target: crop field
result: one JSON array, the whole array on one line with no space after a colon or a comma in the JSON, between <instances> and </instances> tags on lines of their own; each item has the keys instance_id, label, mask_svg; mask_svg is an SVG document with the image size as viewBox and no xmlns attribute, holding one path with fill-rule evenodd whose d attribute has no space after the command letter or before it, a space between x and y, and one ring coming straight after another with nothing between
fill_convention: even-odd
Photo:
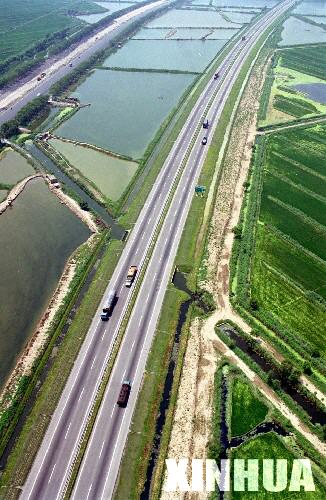
<instances>
[{"instance_id":1,"label":"crop field","mask_svg":"<svg viewBox=\"0 0 326 500\"><path fill-rule=\"evenodd\" d=\"M326 71L326 45L321 45L319 46L308 46L299 48L284 50L281 57L281 66L301 72L320 78L325 79Z\"/></svg>"},{"instance_id":2,"label":"crop field","mask_svg":"<svg viewBox=\"0 0 326 500\"><path fill-rule=\"evenodd\" d=\"M326 73L326 45L312 46L307 46L294 49L288 49L279 51L274 66L270 70L269 79L266 81L264 94L262 100L260 115L260 126L284 122L307 117L311 115L322 113L326 113L326 103L324 95L326 87L325 77Z\"/></svg>"},{"instance_id":3,"label":"crop field","mask_svg":"<svg viewBox=\"0 0 326 500\"><path fill-rule=\"evenodd\" d=\"M277 436L273 431L266 434L258 436L251 440L246 442L232 452L232 459L258 459L261 461L264 459L284 459L288 460L288 480L290 479L292 468L292 462L295 457L287 447L283 444L283 440ZM263 486L263 474L259 473L259 488L258 492L239 492L233 491L231 498L234 499L267 500L273 499L276 497L279 499L287 498L296 499L302 499L303 497L308 500L318 500L325 497L326 491L323 485L322 486L314 476L315 492L289 492L288 488L278 493L266 491Z\"/></svg>"},{"instance_id":4,"label":"crop field","mask_svg":"<svg viewBox=\"0 0 326 500\"><path fill-rule=\"evenodd\" d=\"M276 95L273 104L275 109L277 109L283 112L296 117L300 117L304 116L308 114L313 114L318 112L317 108L313 104L309 103L302 99L292 98L281 95Z\"/></svg>"},{"instance_id":5,"label":"crop field","mask_svg":"<svg viewBox=\"0 0 326 500\"><path fill-rule=\"evenodd\" d=\"M71 32L80 28L84 23L72 16L79 14L100 12L103 9L90 0L15 0L14 8L11 0L0 0L0 63L10 57L23 52L32 45L50 35L57 32L67 29Z\"/></svg>"},{"instance_id":6,"label":"crop field","mask_svg":"<svg viewBox=\"0 0 326 500\"><path fill-rule=\"evenodd\" d=\"M232 402L231 409L232 413L231 418L231 432L232 436L238 436L246 433L255 427L264 420L268 412L267 406L258 399L256 398L250 385L244 382L239 378L235 378L232 388Z\"/></svg>"},{"instance_id":7,"label":"crop field","mask_svg":"<svg viewBox=\"0 0 326 500\"><path fill-rule=\"evenodd\" d=\"M326 126L319 126L270 136L266 145L266 154L263 173L263 182L260 211L257 225L252 274L251 299L257 302L258 313L267 323L278 324L283 331L289 331L299 344L303 343L311 353L317 349L322 356L326 353L324 338L324 326L326 318L325 298L326 298L325 266L326 252L326 179L325 175L326 161Z\"/></svg>"}]
</instances>

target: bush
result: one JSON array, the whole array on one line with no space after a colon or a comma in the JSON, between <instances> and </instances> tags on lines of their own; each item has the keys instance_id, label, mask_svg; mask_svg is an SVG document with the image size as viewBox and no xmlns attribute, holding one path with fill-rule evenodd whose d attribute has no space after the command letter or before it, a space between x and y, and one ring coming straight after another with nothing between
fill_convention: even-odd
<instances>
[{"instance_id":1,"label":"bush","mask_svg":"<svg viewBox=\"0 0 326 500\"><path fill-rule=\"evenodd\" d=\"M18 122L15 120L10 120L10 121L3 123L1 127L0 128L0 135L5 138L9 138L14 135L17 135L19 131L18 128Z\"/></svg>"}]
</instances>

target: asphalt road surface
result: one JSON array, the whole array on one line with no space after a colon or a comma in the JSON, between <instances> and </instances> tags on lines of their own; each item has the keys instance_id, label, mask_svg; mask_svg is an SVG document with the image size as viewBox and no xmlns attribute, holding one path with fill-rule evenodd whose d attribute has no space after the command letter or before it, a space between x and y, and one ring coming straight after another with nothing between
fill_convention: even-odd
<instances>
[{"instance_id":1,"label":"asphalt road surface","mask_svg":"<svg viewBox=\"0 0 326 500\"><path fill-rule=\"evenodd\" d=\"M167 0L158 0L153 3L138 7L131 11L118 17L106 27L101 29L87 39L79 43L72 48L65 51L61 54L56 55L31 72L28 77L15 88L14 86L8 91L0 91L0 125L5 122L14 118L20 109L33 99L39 95L46 94L54 83L55 83L65 76L80 64L88 59L95 53L108 47L110 43L119 36L135 22L140 20L159 9L164 5L170 2ZM38 83L37 78L43 71L47 76Z\"/></svg>"},{"instance_id":2,"label":"asphalt road surface","mask_svg":"<svg viewBox=\"0 0 326 500\"><path fill-rule=\"evenodd\" d=\"M136 265L141 270L156 232L158 237L141 285L96 421L72 495L73 500L108 499L112 497L119 470L120 463L154 333L179 242L202 166L212 137L228 96L247 56L259 37L274 20L294 2L287 0L264 15L247 31L245 41L239 40L216 70L220 75L219 79L210 81L199 98L164 164L131 234L85 340L24 487L20 499L52 500L61 498L70 476L72 465L106 365L112 352L121 323L135 288L129 289L123 286L129 265ZM106 322L100 321L100 311L110 288L115 289L119 298L110 320ZM123 379L132 380L132 389L127 408L122 409L115 405ZM202 121L208 117L210 124L209 131L200 130ZM205 134L208 138L208 144L204 147L200 141ZM161 217L166 207L168 212Z\"/></svg>"}]
</instances>

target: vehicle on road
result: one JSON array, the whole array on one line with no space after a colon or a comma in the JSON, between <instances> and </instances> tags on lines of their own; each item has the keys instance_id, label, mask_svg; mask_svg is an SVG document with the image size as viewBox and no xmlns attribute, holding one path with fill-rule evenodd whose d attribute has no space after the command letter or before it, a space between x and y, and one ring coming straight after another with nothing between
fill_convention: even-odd
<instances>
[{"instance_id":1,"label":"vehicle on road","mask_svg":"<svg viewBox=\"0 0 326 500\"><path fill-rule=\"evenodd\" d=\"M117 295L115 289L114 291L113 289L109 291L107 298L102 311L101 316L102 321L107 321L112 313L113 310L117 299Z\"/></svg>"},{"instance_id":2,"label":"vehicle on road","mask_svg":"<svg viewBox=\"0 0 326 500\"><path fill-rule=\"evenodd\" d=\"M37 77L37 81L41 81L46 75L46 74L47 73L43 72Z\"/></svg>"},{"instance_id":3,"label":"vehicle on road","mask_svg":"<svg viewBox=\"0 0 326 500\"><path fill-rule=\"evenodd\" d=\"M214 80L218 79L219 77L219 72L216 72L214 75Z\"/></svg>"},{"instance_id":4,"label":"vehicle on road","mask_svg":"<svg viewBox=\"0 0 326 500\"><path fill-rule=\"evenodd\" d=\"M204 129L208 129L209 125L208 119L204 122L203 123L203 127Z\"/></svg>"},{"instance_id":5,"label":"vehicle on road","mask_svg":"<svg viewBox=\"0 0 326 500\"><path fill-rule=\"evenodd\" d=\"M207 137L204 137L201 142L202 145L206 145L207 143L207 139L208 141Z\"/></svg>"},{"instance_id":6,"label":"vehicle on road","mask_svg":"<svg viewBox=\"0 0 326 500\"><path fill-rule=\"evenodd\" d=\"M137 266L130 266L130 267L127 274L125 285L127 287L131 287L132 284L136 276L138 270Z\"/></svg>"},{"instance_id":7,"label":"vehicle on road","mask_svg":"<svg viewBox=\"0 0 326 500\"><path fill-rule=\"evenodd\" d=\"M246 40L246 36L242 36L242 39L240 40L245 41Z\"/></svg>"},{"instance_id":8,"label":"vehicle on road","mask_svg":"<svg viewBox=\"0 0 326 500\"><path fill-rule=\"evenodd\" d=\"M118 406L121 407L125 408L127 405L131 389L131 382L128 380L127 380L122 383L122 384L118 398L117 403Z\"/></svg>"}]
</instances>

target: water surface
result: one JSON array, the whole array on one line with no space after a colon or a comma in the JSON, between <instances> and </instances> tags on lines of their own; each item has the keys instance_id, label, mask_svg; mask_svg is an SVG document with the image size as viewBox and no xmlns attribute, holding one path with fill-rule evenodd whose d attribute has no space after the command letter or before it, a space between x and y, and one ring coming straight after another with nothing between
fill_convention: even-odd
<instances>
[{"instance_id":1,"label":"water surface","mask_svg":"<svg viewBox=\"0 0 326 500\"><path fill-rule=\"evenodd\" d=\"M239 31L236 29L227 29L219 28L221 29L205 28L143 28L134 36L133 40L152 40L163 39L195 40L200 40L203 36L207 39L228 40Z\"/></svg>"},{"instance_id":2,"label":"water surface","mask_svg":"<svg viewBox=\"0 0 326 500\"><path fill-rule=\"evenodd\" d=\"M11 149L9 149L0 154L0 183L11 184L15 184L22 179L31 175L35 174L35 170L33 168L22 155Z\"/></svg>"},{"instance_id":3,"label":"water surface","mask_svg":"<svg viewBox=\"0 0 326 500\"><path fill-rule=\"evenodd\" d=\"M326 104L326 83L310 83L308 84L299 84L294 86L295 89L299 91L304 93L308 97L313 100L323 104Z\"/></svg>"},{"instance_id":4,"label":"water surface","mask_svg":"<svg viewBox=\"0 0 326 500\"><path fill-rule=\"evenodd\" d=\"M224 19L220 13L209 10L200 11L192 10L173 9L147 24L148 27L211 27L216 28L220 27L225 28L238 28L239 26Z\"/></svg>"},{"instance_id":5,"label":"water surface","mask_svg":"<svg viewBox=\"0 0 326 500\"><path fill-rule=\"evenodd\" d=\"M279 43L279 46L290 45L297 45L315 43L326 43L326 31L321 28L321 27L310 24L293 17L289 17L285 22L283 26L282 35L282 39Z\"/></svg>"},{"instance_id":6,"label":"water surface","mask_svg":"<svg viewBox=\"0 0 326 500\"><path fill-rule=\"evenodd\" d=\"M119 199L127 187L138 168L138 164L134 162L128 161L114 157L108 155L89 148L55 139L49 141L53 147L64 155L72 166L79 170L82 174L95 184L105 196L114 201Z\"/></svg>"},{"instance_id":7,"label":"water surface","mask_svg":"<svg viewBox=\"0 0 326 500\"><path fill-rule=\"evenodd\" d=\"M294 12L300 14L322 15L326 15L326 0L307 0L309 1L304 1L299 3L299 5L295 8Z\"/></svg>"},{"instance_id":8,"label":"water surface","mask_svg":"<svg viewBox=\"0 0 326 500\"><path fill-rule=\"evenodd\" d=\"M184 91L194 79L193 75L145 73L97 70L84 82L80 85L74 95L78 96L82 102L92 103L90 107L83 108L65 122L56 130L56 134L82 142L86 142L135 158L140 158L162 122L177 103ZM130 95L132 89L132 100L125 97Z\"/></svg>"},{"instance_id":9,"label":"water surface","mask_svg":"<svg viewBox=\"0 0 326 500\"><path fill-rule=\"evenodd\" d=\"M0 326L0 387L3 383L15 364L16 359L38 323L63 271L66 261L75 249L89 237L89 230L82 222L49 191L43 180L37 179L28 184L23 192L16 201L13 207L0 216L0 232L1 236L0 255L0 301L1 305Z\"/></svg>"},{"instance_id":10,"label":"water surface","mask_svg":"<svg viewBox=\"0 0 326 500\"><path fill-rule=\"evenodd\" d=\"M130 40L126 45L105 60L104 66L109 67L135 68L144 69L157 69L202 72L225 44L225 40L159 40Z\"/></svg>"},{"instance_id":11,"label":"water surface","mask_svg":"<svg viewBox=\"0 0 326 500\"><path fill-rule=\"evenodd\" d=\"M236 6L249 8L250 7L261 8L268 7L266 8L271 8L277 4L278 4L280 0L242 0L244 1L236 0L213 0L213 5L220 6L218 7L230 6L234 7ZM194 4L195 3L199 0L194 0Z\"/></svg>"},{"instance_id":12,"label":"water surface","mask_svg":"<svg viewBox=\"0 0 326 500\"><path fill-rule=\"evenodd\" d=\"M77 16L78 18L79 19L91 24L95 23L104 18L114 13L115 12L125 9L135 4L133 2L129 3L111 2L94 2L98 5L108 10L105 12L100 13L92 14Z\"/></svg>"}]
</instances>

